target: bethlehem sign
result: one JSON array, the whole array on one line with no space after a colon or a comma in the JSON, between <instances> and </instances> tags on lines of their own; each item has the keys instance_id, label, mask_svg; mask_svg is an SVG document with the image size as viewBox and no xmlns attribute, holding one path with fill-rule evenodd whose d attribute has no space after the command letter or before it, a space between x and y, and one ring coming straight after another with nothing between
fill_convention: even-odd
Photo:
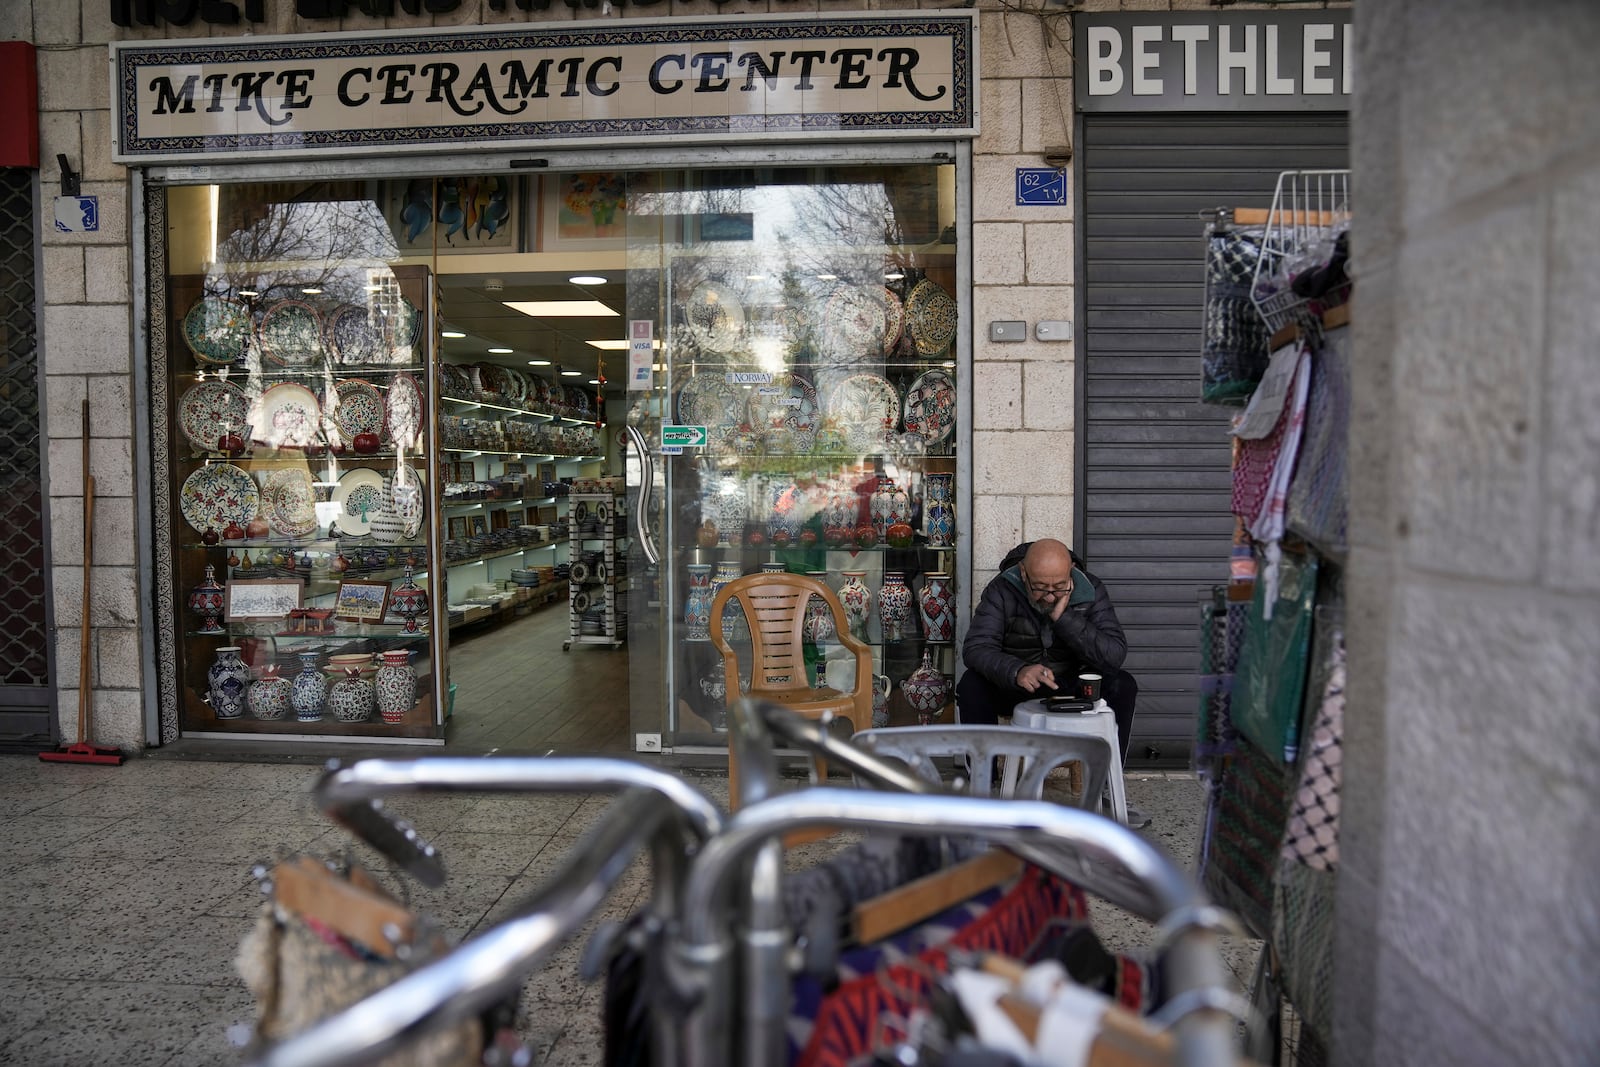
<instances>
[{"instance_id":1,"label":"bethlehem sign","mask_svg":"<svg viewBox=\"0 0 1600 1067\"><path fill-rule=\"evenodd\" d=\"M727 140L730 136L792 140L903 136L952 137L976 134L976 43L973 11L815 18L761 17L731 21L616 22L534 27L155 42L111 44L117 162L129 163L260 157L348 155L473 145L503 147Z\"/></svg>"}]
</instances>

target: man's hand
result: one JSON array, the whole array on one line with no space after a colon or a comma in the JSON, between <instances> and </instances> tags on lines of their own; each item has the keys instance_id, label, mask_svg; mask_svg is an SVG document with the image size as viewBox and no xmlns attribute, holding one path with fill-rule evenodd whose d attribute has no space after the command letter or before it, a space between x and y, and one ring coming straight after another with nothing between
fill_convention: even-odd
<instances>
[{"instance_id":1,"label":"man's hand","mask_svg":"<svg viewBox=\"0 0 1600 1067\"><path fill-rule=\"evenodd\" d=\"M1050 614L1050 618L1052 622L1059 620L1069 603L1071 596L1071 588L1070 584L1066 592L1056 594L1054 602Z\"/></svg>"},{"instance_id":2,"label":"man's hand","mask_svg":"<svg viewBox=\"0 0 1600 1067\"><path fill-rule=\"evenodd\" d=\"M1034 693L1042 687L1047 687L1053 690L1057 688L1053 671L1040 664L1030 664L1017 673L1016 683L1019 688L1030 693Z\"/></svg>"}]
</instances>

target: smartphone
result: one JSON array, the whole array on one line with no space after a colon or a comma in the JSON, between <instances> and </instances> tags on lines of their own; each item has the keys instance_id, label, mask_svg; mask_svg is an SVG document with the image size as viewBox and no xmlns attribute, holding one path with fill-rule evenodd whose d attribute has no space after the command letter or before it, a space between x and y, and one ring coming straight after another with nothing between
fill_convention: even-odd
<instances>
[{"instance_id":1,"label":"smartphone","mask_svg":"<svg viewBox=\"0 0 1600 1067\"><path fill-rule=\"evenodd\" d=\"M1045 711L1057 713L1085 713L1091 711L1095 702L1084 700L1072 694L1064 694L1044 698Z\"/></svg>"}]
</instances>

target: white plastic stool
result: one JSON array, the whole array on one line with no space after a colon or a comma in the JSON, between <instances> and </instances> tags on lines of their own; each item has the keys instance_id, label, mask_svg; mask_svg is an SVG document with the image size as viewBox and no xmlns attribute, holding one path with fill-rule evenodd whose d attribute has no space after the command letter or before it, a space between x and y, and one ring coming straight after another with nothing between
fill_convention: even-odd
<instances>
[{"instance_id":1,"label":"white plastic stool","mask_svg":"<svg viewBox=\"0 0 1600 1067\"><path fill-rule=\"evenodd\" d=\"M1044 699L1033 699L1017 704L1011 713L1014 726L1078 736L1100 737L1107 741L1111 750L1111 764L1108 775L1113 817L1124 826L1128 823L1122 761L1115 716L1104 700L1097 701L1092 711L1081 713L1054 713L1046 711Z\"/></svg>"}]
</instances>

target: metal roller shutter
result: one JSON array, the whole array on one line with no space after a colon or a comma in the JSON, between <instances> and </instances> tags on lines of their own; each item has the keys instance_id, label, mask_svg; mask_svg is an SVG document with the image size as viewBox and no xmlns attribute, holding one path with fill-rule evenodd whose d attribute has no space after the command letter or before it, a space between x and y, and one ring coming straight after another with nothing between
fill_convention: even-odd
<instances>
[{"instance_id":1,"label":"metal roller shutter","mask_svg":"<svg viewBox=\"0 0 1600 1067\"><path fill-rule=\"evenodd\" d=\"M1153 746L1165 757L1181 757L1191 743L1197 700L1197 604L1206 589L1226 579L1231 538L1229 410L1198 403L1203 257L1201 212L1221 206L1269 206L1279 171L1346 167L1348 128L1344 114L1084 115L1079 147L1082 278L1080 350L1084 402L1079 446L1081 498L1080 545L1093 571L1107 583L1129 640L1127 666L1141 686L1131 757L1142 759Z\"/></svg>"}]
</instances>

